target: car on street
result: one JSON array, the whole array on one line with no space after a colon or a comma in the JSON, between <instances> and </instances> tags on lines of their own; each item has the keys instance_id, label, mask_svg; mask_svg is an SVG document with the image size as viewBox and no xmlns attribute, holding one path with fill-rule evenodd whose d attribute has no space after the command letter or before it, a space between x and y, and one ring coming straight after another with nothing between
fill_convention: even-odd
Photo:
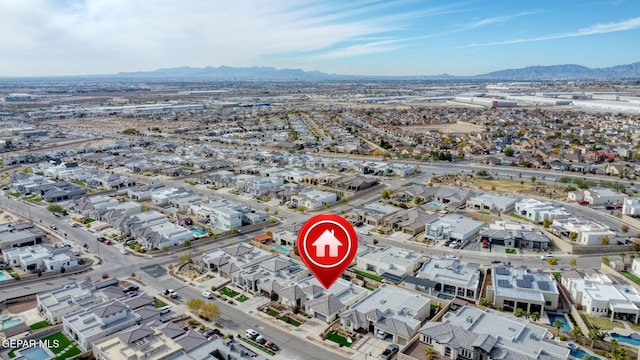
<instances>
[{"instance_id":1,"label":"car on street","mask_svg":"<svg viewBox=\"0 0 640 360\"><path fill-rule=\"evenodd\" d=\"M169 297L174 299L178 297L178 295L176 291L172 289L165 289L164 291L164 295L169 296Z\"/></svg>"},{"instance_id":2,"label":"car on street","mask_svg":"<svg viewBox=\"0 0 640 360\"><path fill-rule=\"evenodd\" d=\"M545 254L540 257L541 260L547 260L553 258L554 258L554 256L550 254Z\"/></svg>"},{"instance_id":3,"label":"car on street","mask_svg":"<svg viewBox=\"0 0 640 360\"><path fill-rule=\"evenodd\" d=\"M258 344L264 345L267 341L262 335L258 335L255 339L255 342L260 343Z\"/></svg>"},{"instance_id":4,"label":"car on street","mask_svg":"<svg viewBox=\"0 0 640 360\"><path fill-rule=\"evenodd\" d=\"M264 346L269 349L273 351L279 351L280 349L278 345L272 342L267 342Z\"/></svg>"},{"instance_id":5,"label":"car on street","mask_svg":"<svg viewBox=\"0 0 640 360\"><path fill-rule=\"evenodd\" d=\"M454 260L458 260L458 257L457 256L452 254L448 254L446 257L446 258Z\"/></svg>"},{"instance_id":6,"label":"car on street","mask_svg":"<svg viewBox=\"0 0 640 360\"><path fill-rule=\"evenodd\" d=\"M123 289L124 292L126 293L130 292L137 291L139 290L139 286L132 285Z\"/></svg>"},{"instance_id":7,"label":"car on street","mask_svg":"<svg viewBox=\"0 0 640 360\"><path fill-rule=\"evenodd\" d=\"M261 335L256 331L252 329L247 329L245 333L246 337L247 337L253 340L254 339Z\"/></svg>"},{"instance_id":8,"label":"car on street","mask_svg":"<svg viewBox=\"0 0 640 360\"><path fill-rule=\"evenodd\" d=\"M50 227L51 229L56 230L57 230L57 226L55 224L51 224Z\"/></svg>"},{"instance_id":9,"label":"car on street","mask_svg":"<svg viewBox=\"0 0 640 360\"><path fill-rule=\"evenodd\" d=\"M498 264L503 262L499 260L498 260L492 260L491 263L494 264Z\"/></svg>"},{"instance_id":10,"label":"car on street","mask_svg":"<svg viewBox=\"0 0 640 360\"><path fill-rule=\"evenodd\" d=\"M128 250L127 250L124 248L120 250L120 253L124 255L127 255L129 253Z\"/></svg>"},{"instance_id":11,"label":"car on street","mask_svg":"<svg viewBox=\"0 0 640 360\"><path fill-rule=\"evenodd\" d=\"M213 297L213 295L210 291L206 291L206 290L201 293L202 296L208 299L212 299Z\"/></svg>"}]
</instances>

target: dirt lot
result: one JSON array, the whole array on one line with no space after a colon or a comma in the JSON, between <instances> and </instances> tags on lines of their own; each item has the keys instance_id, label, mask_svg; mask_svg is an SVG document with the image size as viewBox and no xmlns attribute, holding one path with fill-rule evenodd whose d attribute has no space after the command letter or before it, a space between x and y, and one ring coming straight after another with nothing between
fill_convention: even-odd
<instances>
[{"instance_id":1,"label":"dirt lot","mask_svg":"<svg viewBox=\"0 0 640 360\"><path fill-rule=\"evenodd\" d=\"M126 129L131 128L138 129L141 133L145 133L156 127L160 129L161 133L169 132L173 129L180 128L187 128L194 129L203 124L200 122L184 120L175 121L159 120L144 118L128 118L108 117L106 118L95 118L87 120L74 119L63 121L56 121L53 125L63 128L73 129L76 131L81 131L89 133L117 132L121 132Z\"/></svg>"},{"instance_id":2,"label":"dirt lot","mask_svg":"<svg viewBox=\"0 0 640 360\"><path fill-rule=\"evenodd\" d=\"M417 133L421 133L426 132L430 130L437 130L441 133L450 134L475 133L484 132L484 127L473 124L464 122L456 122L458 123L446 124L439 124L416 126L409 126L403 127L404 130Z\"/></svg>"}]
</instances>

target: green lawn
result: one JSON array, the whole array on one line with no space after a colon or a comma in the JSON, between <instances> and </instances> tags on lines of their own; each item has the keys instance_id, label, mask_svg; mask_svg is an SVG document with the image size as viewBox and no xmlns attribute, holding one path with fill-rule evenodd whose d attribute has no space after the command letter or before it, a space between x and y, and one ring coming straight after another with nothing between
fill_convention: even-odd
<instances>
[{"instance_id":1,"label":"green lawn","mask_svg":"<svg viewBox=\"0 0 640 360\"><path fill-rule=\"evenodd\" d=\"M339 344L343 344L344 346L349 347L353 344L346 341L348 340L335 332L332 331L327 334L327 339L334 342Z\"/></svg>"},{"instance_id":2,"label":"green lawn","mask_svg":"<svg viewBox=\"0 0 640 360\"><path fill-rule=\"evenodd\" d=\"M154 307L156 308L160 308L168 305L167 304L161 300L157 298L154 298Z\"/></svg>"},{"instance_id":3,"label":"green lawn","mask_svg":"<svg viewBox=\"0 0 640 360\"><path fill-rule=\"evenodd\" d=\"M70 358L81 353L80 349L76 346L71 347L68 351L63 354L61 354L64 349L68 346L72 344L72 341L67 338L62 332L58 332L41 339L41 340L50 342L48 344L54 344L54 341L58 340L58 346L50 348L48 349L56 355L57 355L56 360L62 360ZM8 353L9 358L16 358L15 351L19 350L21 349L14 349Z\"/></svg>"},{"instance_id":4,"label":"green lawn","mask_svg":"<svg viewBox=\"0 0 640 360\"><path fill-rule=\"evenodd\" d=\"M508 254L516 254L516 250L514 249L505 249L505 252Z\"/></svg>"},{"instance_id":5,"label":"green lawn","mask_svg":"<svg viewBox=\"0 0 640 360\"><path fill-rule=\"evenodd\" d=\"M514 213L513 213L509 215L515 218L529 222L530 222L530 220L524 217Z\"/></svg>"},{"instance_id":6,"label":"green lawn","mask_svg":"<svg viewBox=\"0 0 640 360\"><path fill-rule=\"evenodd\" d=\"M219 290L220 293L232 298L238 295L239 293L239 292L226 288L228 287L224 287Z\"/></svg>"},{"instance_id":7,"label":"green lawn","mask_svg":"<svg viewBox=\"0 0 640 360\"><path fill-rule=\"evenodd\" d=\"M640 285L640 278L634 274L626 270L620 272L622 273L622 274L631 280Z\"/></svg>"},{"instance_id":8,"label":"green lawn","mask_svg":"<svg viewBox=\"0 0 640 360\"><path fill-rule=\"evenodd\" d=\"M270 308L266 308L268 309L264 312L273 317L275 317L279 315L279 312L273 309Z\"/></svg>"},{"instance_id":9,"label":"green lawn","mask_svg":"<svg viewBox=\"0 0 640 360\"><path fill-rule=\"evenodd\" d=\"M383 278L377 275L366 272L359 269L355 269L355 268L351 270L355 273L374 280L382 282Z\"/></svg>"},{"instance_id":10,"label":"green lawn","mask_svg":"<svg viewBox=\"0 0 640 360\"><path fill-rule=\"evenodd\" d=\"M33 324L29 326L31 330L35 330L43 328L50 326L46 320L44 320Z\"/></svg>"},{"instance_id":11,"label":"green lawn","mask_svg":"<svg viewBox=\"0 0 640 360\"><path fill-rule=\"evenodd\" d=\"M260 344L257 343L245 337L242 337L242 340L247 343L261 350L270 355L275 355L275 352L271 351L273 350L268 349Z\"/></svg>"},{"instance_id":12,"label":"green lawn","mask_svg":"<svg viewBox=\"0 0 640 360\"><path fill-rule=\"evenodd\" d=\"M283 321L296 327L298 327L302 324L294 319L287 317L289 316L284 316L280 318L278 319L282 321Z\"/></svg>"},{"instance_id":13,"label":"green lawn","mask_svg":"<svg viewBox=\"0 0 640 360\"><path fill-rule=\"evenodd\" d=\"M247 301L249 298L247 296L243 295L239 296L241 297L236 298L237 301L242 303L243 302Z\"/></svg>"},{"instance_id":14,"label":"green lawn","mask_svg":"<svg viewBox=\"0 0 640 360\"><path fill-rule=\"evenodd\" d=\"M617 327L623 328L624 327L623 323L619 322L611 322L608 318L604 317L598 317L582 314L585 319L589 325L594 326L592 325L597 325L600 329L604 331L613 329Z\"/></svg>"}]
</instances>

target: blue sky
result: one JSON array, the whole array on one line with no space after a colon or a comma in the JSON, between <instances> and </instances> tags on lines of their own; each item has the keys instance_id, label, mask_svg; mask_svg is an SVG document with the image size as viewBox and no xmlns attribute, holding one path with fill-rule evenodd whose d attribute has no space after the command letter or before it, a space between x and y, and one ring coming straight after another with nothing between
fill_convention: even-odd
<instances>
[{"instance_id":1,"label":"blue sky","mask_svg":"<svg viewBox=\"0 0 640 360\"><path fill-rule=\"evenodd\" d=\"M341 74L368 75L428 75L446 73L457 75L471 75L509 68L572 63L593 67L603 67L640 61L640 0L530 1L444 1L394 0L390 1L276 0L185 0L0 0L0 76L22 76L100 74L184 66L272 66L278 68L299 68Z\"/></svg>"}]
</instances>

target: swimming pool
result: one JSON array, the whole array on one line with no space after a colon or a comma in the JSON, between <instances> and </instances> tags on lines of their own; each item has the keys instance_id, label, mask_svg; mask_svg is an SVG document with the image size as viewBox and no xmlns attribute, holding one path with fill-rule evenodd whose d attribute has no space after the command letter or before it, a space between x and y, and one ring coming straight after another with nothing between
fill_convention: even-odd
<instances>
[{"instance_id":1,"label":"swimming pool","mask_svg":"<svg viewBox=\"0 0 640 360\"><path fill-rule=\"evenodd\" d=\"M283 253L288 255L290 252L290 250L281 246L277 245L273 245L272 247L277 250Z\"/></svg>"},{"instance_id":2,"label":"swimming pool","mask_svg":"<svg viewBox=\"0 0 640 360\"><path fill-rule=\"evenodd\" d=\"M2 281L10 279L11 277L8 276L4 271L0 271L0 281Z\"/></svg>"},{"instance_id":3,"label":"swimming pool","mask_svg":"<svg viewBox=\"0 0 640 360\"><path fill-rule=\"evenodd\" d=\"M192 226L188 228L192 233L199 237L202 237L207 235L208 234L204 231L196 227Z\"/></svg>"},{"instance_id":4,"label":"swimming pool","mask_svg":"<svg viewBox=\"0 0 640 360\"><path fill-rule=\"evenodd\" d=\"M46 360L51 358L51 357L47 352L47 351L40 347L34 347L30 348L24 349L20 351L20 355L29 360Z\"/></svg>"},{"instance_id":5,"label":"swimming pool","mask_svg":"<svg viewBox=\"0 0 640 360\"><path fill-rule=\"evenodd\" d=\"M553 324L556 320L560 320L563 324L560 330L567 332L571 332L571 326L569 325L565 316L561 314L557 314L547 313L549 320L549 324L553 326Z\"/></svg>"},{"instance_id":6,"label":"swimming pool","mask_svg":"<svg viewBox=\"0 0 640 360\"><path fill-rule=\"evenodd\" d=\"M17 317L13 317L2 321L0 328L1 329L7 329L17 325L21 323L21 319Z\"/></svg>"},{"instance_id":7,"label":"swimming pool","mask_svg":"<svg viewBox=\"0 0 640 360\"><path fill-rule=\"evenodd\" d=\"M577 349L571 349L570 354L571 356L575 358L582 359L588 356L592 357L593 359L594 360L600 360L600 358L596 357L580 348L575 348Z\"/></svg>"},{"instance_id":8,"label":"swimming pool","mask_svg":"<svg viewBox=\"0 0 640 360\"><path fill-rule=\"evenodd\" d=\"M436 202L430 202L425 205L439 210L443 208L443 206Z\"/></svg>"},{"instance_id":9,"label":"swimming pool","mask_svg":"<svg viewBox=\"0 0 640 360\"><path fill-rule=\"evenodd\" d=\"M631 336L626 336L612 332L612 333L608 334L613 338L615 339L620 343L626 343L635 346L640 346L640 336L636 334L632 334Z\"/></svg>"}]
</instances>

